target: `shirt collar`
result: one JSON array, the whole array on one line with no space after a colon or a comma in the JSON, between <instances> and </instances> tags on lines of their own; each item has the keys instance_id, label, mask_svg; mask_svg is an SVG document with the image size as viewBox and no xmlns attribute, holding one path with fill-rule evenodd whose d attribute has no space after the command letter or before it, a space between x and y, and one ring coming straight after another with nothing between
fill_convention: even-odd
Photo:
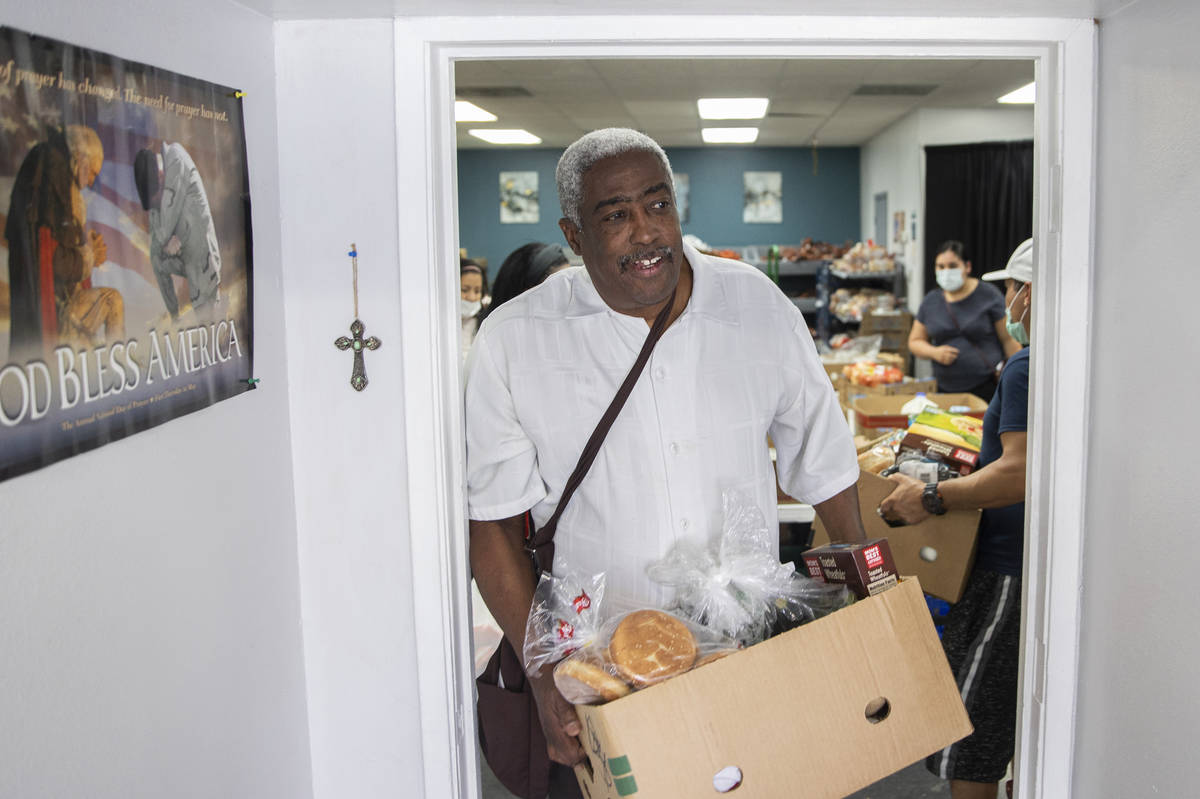
<instances>
[{"instance_id":1,"label":"shirt collar","mask_svg":"<svg viewBox=\"0 0 1200 799\"><path fill-rule=\"evenodd\" d=\"M726 287L718 272L714 258L701 253L684 241L683 252L693 270L693 281L692 292L682 318L692 314L702 315L727 324L738 325L739 321L727 296ZM571 298L566 311L567 318L576 318L607 312L617 314L603 300L594 286L585 266L572 282Z\"/></svg>"}]
</instances>

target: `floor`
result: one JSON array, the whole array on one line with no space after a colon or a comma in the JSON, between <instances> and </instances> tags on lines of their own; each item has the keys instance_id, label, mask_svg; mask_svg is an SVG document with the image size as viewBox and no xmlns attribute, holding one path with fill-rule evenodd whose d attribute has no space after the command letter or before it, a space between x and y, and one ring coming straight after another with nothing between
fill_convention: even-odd
<instances>
[{"instance_id":1,"label":"floor","mask_svg":"<svg viewBox=\"0 0 1200 799\"><path fill-rule=\"evenodd\" d=\"M949 790L948 783L935 777L926 771L922 763L917 763L851 795L846 799L924 799L934 797L949 799ZM481 764L482 776L482 799L517 799L514 795L507 791L496 779L488 768L485 761ZM1003 786L997 797L1004 799Z\"/></svg>"}]
</instances>

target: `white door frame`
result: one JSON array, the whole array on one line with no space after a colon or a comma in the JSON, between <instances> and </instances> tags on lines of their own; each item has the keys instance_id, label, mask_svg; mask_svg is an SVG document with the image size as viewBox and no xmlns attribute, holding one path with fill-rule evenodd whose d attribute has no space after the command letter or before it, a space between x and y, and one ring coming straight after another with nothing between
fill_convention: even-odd
<instances>
[{"instance_id":1,"label":"white door frame","mask_svg":"<svg viewBox=\"0 0 1200 799\"><path fill-rule=\"evenodd\" d=\"M1022 643L1022 700L1016 766L1020 796L1059 799L1071 796L1076 689L1091 335L1096 38L1091 20L840 17L576 17L408 18L395 20L399 218L398 222L408 471L425 797L477 797L479 793L470 620L458 318L456 148L453 115L453 62L462 59L550 58L766 58L1028 58L1036 61L1035 222L1038 273L1032 368L1028 516Z\"/></svg>"}]
</instances>

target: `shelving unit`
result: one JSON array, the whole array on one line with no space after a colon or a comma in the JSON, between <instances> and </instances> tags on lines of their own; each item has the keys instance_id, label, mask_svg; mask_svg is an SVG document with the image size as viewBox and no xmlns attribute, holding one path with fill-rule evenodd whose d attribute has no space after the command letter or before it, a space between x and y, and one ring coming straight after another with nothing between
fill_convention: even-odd
<instances>
[{"instance_id":1,"label":"shelving unit","mask_svg":"<svg viewBox=\"0 0 1200 799\"><path fill-rule=\"evenodd\" d=\"M780 261L778 268L778 285L794 303L804 316L810 327L816 329L822 306L818 288L819 273L833 262L826 260L807 260L805 261ZM768 264L764 256L770 246L754 246L743 248L744 262L757 268L769 275Z\"/></svg>"},{"instance_id":2,"label":"shelving unit","mask_svg":"<svg viewBox=\"0 0 1200 799\"><path fill-rule=\"evenodd\" d=\"M857 330L862 320L847 320L839 318L832 312L831 297L837 289L854 287L880 289L890 293L896 298L896 307L904 307L907 290L904 264L897 259L895 271L884 273L841 273L834 270L831 262L823 262L827 265L817 275L818 310L816 328L820 339L827 341L835 333Z\"/></svg>"}]
</instances>

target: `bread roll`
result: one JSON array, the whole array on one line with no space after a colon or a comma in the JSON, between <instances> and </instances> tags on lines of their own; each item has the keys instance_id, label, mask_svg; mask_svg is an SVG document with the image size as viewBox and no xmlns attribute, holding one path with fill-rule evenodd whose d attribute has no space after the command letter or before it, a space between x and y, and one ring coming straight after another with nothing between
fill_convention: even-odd
<instances>
[{"instance_id":1,"label":"bread roll","mask_svg":"<svg viewBox=\"0 0 1200 799\"><path fill-rule=\"evenodd\" d=\"M695 639L685 624L675 616L656 610L639 610L629 614L619 623L612 636L609 646L609 657L619 675L636 686L646 686L689 670L695 662L697 651Z\"/></svg>"},{"instance_id":2,"label":"bread roll","mask_svg":"<svg viewBox=\"0 0 1200 799\"><path fill-rule=\"evenodd\" d=\"M557 665L554 671L555 685L565 698L574 704L592 704L612 701L630 693L631 689L629 685L609 673L601 666L589 661L577 658L568 658Z\"/></svg>"}]
</instances>

